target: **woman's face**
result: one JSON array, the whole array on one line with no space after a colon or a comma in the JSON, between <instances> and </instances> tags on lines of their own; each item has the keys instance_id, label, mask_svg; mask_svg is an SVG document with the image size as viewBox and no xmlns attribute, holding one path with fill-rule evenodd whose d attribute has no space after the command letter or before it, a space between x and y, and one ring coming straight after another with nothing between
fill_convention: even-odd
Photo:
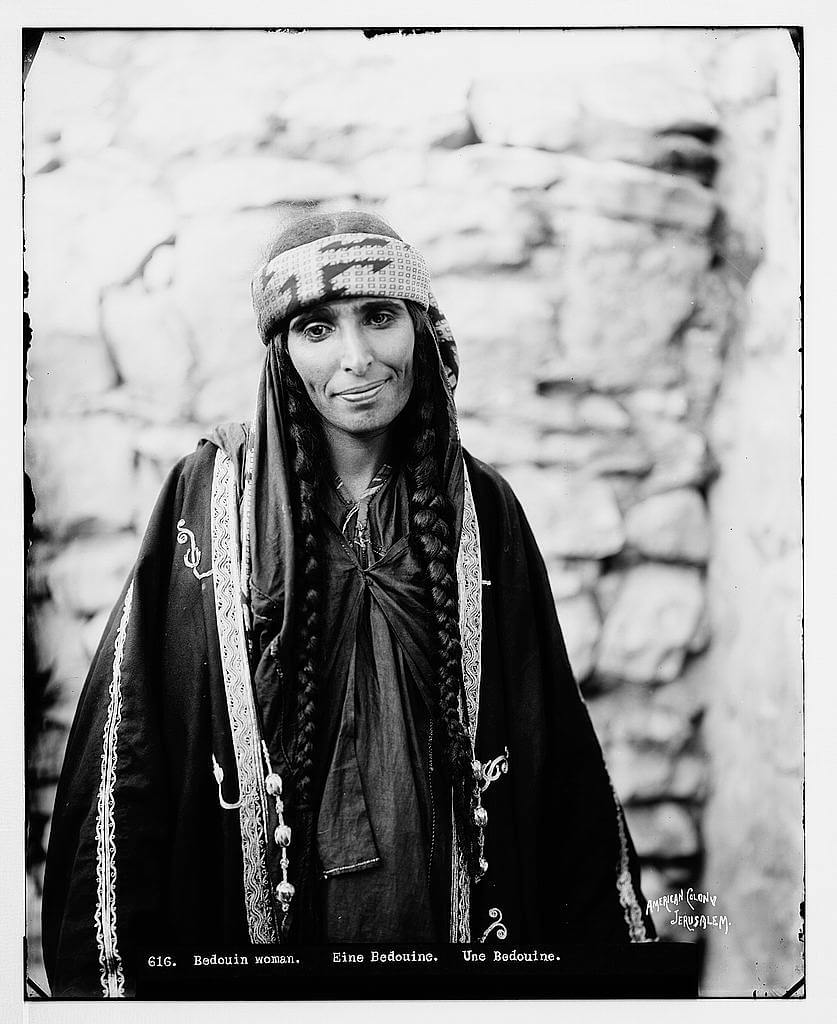
<instances>
[{"instance_id":1,"label":"woman's face","mask_svg":"<svg viewBox=\"0 0 837 1024\"><path fill-rule=\"evenodd\" d=\"M415 335L412 321L403 299L361 297L328 302L307 309L291 320L288 335L288 352L310 398L326 425L340 432L358 437L380 434L391 425L409 400L413 381L413 355Z\"/></svg>"}]
</instances>

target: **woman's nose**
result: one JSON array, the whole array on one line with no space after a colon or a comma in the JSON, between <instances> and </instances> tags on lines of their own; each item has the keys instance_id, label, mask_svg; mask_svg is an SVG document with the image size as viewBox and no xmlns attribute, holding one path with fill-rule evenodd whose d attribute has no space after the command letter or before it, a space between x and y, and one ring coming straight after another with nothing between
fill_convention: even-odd
<instances>
[{"instance_id":1,"label":"woman's nose","mask_svg":"<svg viewBox=\"0 0 837 1024\"><path fill-rule=\"evenodd\" d=\"M341 369L358 374L364 373L372 363L373 357L363 331L358 324L349 324L344 326L341 332L342 336Z\"/></svg>"}]
</instances>

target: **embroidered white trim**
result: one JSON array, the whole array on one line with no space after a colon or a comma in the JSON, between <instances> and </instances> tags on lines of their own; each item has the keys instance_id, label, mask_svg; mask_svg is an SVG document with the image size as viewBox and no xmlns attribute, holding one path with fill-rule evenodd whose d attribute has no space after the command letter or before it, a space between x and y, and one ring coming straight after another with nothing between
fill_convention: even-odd
<instances>
[{"instance_id":1,"label":"embroidered white trim","mask_svg":"<svg viewBox=\"0 0 837 1024\"><path fill-rule=\"evenodd\" d=\"M464 486L464 497L462 531L457 558L457 575L459 591L459 610L463 679L465 694L464 706L460 701L460 709L467 721L472 747L475 746L479 707L481 662L482 612L482 571L479 527L467 468L463 462ZM452 863L450 937L452 942L470 942L470 880L465 859L454 824L452 832L452 846L455 852Z\"/></svg>"},{"instance_id":2,"label":"embroidered white trim","mask_svg":"<svg viewBox=\"0 0 837 1024\"><path fill-rule=\"evenodd\" d=\"M485 943L492 931L496 930L496 937L501 940L507 939L507 928L503 922L501 909L495 907L489 909L489 916L493 922L485 930L479 940L480 943Z\"/></svg>"},{"instance_id":3,"label":"embroidered white trim","mask_svg":"<svg viewBox=\"0 0 837 1024\"><path fill-rule=\"evenodd\" d=\"M332 876L350 872L359 868L369 866L380 862L380 857L373 858L327 870L323 872L323 878L328 878Z\"/></svg>"},{"instance_id":4,"label":"embroidered white trim","mask_svg":"<svg viewBox=\"0 0 837 1024\"><path fill-rule=\"evenodd\" d=\"M117 942L116 860L114 805L114 791L116 775L118 733L122 711L121 677L125 643L133 596L134 583L132 579L125 597L114 647L113 667L109 689L109 702L103 734L100 781L97 804L96 833L97 903L94 918L100 965L100 979L104 998L117 998L125 996L123 965Z\"/></svg>"},{"instance_id":5,"label":"embroidered white trim","mask_svg":"<svg viewBox=\"0 0 837 1024\"><path fill-rule=\"evenodd\" d=\"M491 784L499 779L501 775L506 774L509 769L509 753L507 745L503 754L499 755L492 760L481 763L480 768L480 788L481 792L486 792Z\"/></svg>"},{"instance_id":6,"label":"embroidered white trim","mask_svg":"<svg viewBox=\"0 0 837 1024\"><path fill-rule=\"evenodd\" d=\"M648 941L642 910L636 896L630 872L629 854L622 807L611 785L617 814L617 822L620 846L620 868L617 880L617 886L620 903L623 909L623 915L627 925L631 942L644 942Z\"/></svg>"},{"instance_id":7,"label":"embroidered white trim","mask_svg":"<svg viewBox=\"0 0 837 1024\"><path fill-rule=\"evenodd\" d=\"M238 514L236 486L230 458L219 449L215 461L212 492L212 552L216 617L228 712L236 761L241 808L239 812L243 870L243 885L250 940L254 943L275 943L279 940L266 861L267 800L261 764L260 740L248 664L238 575L240 562L234 554L238 549Z\"/></svg>"},{"instance_id":8,"label":"embroidered white trim","mask_svg":"<svg viewBox=\"0 0 837 1024\"><path fill-rule=\"evenodd\" d=\"M185 520L181 518L177 524L177 541L181 544L189 543L189 549L183 556L183 560L185 567L190 568L195 578L199 581L212 575L212 568L205 572L199 572L198 568L201 558L201 550L197 545L194 533L185 526Z\"/></svg>"}]
</instances>

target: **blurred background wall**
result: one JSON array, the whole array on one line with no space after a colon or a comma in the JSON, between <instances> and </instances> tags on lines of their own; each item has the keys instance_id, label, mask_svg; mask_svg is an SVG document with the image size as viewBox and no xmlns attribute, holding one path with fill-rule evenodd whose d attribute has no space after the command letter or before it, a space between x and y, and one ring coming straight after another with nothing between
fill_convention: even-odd
<instances>
[{"instance_id":1,"label":"blurred background wall","mask_svg":"<svg viewBox=\"0 0 837 1024\"><path fill-rule=\"evenodd\" d=\"M724 914L728 924L688 931L662 906L652 914L662 936L705 944L705 994L779 994L802 974L802 706L800 653L799 68L790 35L780 30L584 30L366 36L359 32L67 32L45 36L27 81L25 103L26 249L31 327L26 455L35 504L28 577L29 972L41 985L39 899L49 821L69 724L88 665L166 471L214 422L250 417L262 353L249 304L249 276L288 209L375 208L426 255L438 298L458 338L463 369L457 399L465 445L506 475L522 499L548 564L566 640L643 861L645 896L708 891L716 903L678 912Z\"/></svg>"}]
</instances>

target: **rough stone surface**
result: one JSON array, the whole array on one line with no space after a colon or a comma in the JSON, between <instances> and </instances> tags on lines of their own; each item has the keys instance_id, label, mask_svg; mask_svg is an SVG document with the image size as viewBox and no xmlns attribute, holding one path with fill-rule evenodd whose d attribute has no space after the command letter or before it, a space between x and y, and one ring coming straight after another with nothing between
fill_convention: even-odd
<instances>
[{"instance_id":1,"label":"rough stone surface","mask_svg":"<svg viewBox=\"0 0 837 1024\"><path fill-rule=\"evenodd\" d=\"M644 221L663 227L676 228L698 233L706 232L714 220L717 210L717 201L712 190L680 175L666 173L628 164L621 161L588 161L579 160L568 163L563 179L549 190L549 198L554 206L556 232L562 230L566 210L579 210L621 219Z\"/></svg>"},{"instance_id":2,"label":"rough stone surface","mask_svg":"<svg viewBox=\"0 0 837 1024\"><path fill-rule=\"evenodd\" d=\"M47 576L51 596L57 607L64 608L77 615L91 616L113 605L136 557L139 539L133 532L93 539L83 538L70 543L48 567Z\"/></svg>"},{"instance_id":3,"label":"rough stone surface","mask_svg":"<svg viewBox=\"0 0 837 1024\"><path fill-rule=\"evenodd\" d=\"M130 165L124 171L108 168L108 162L76 161L51 173L34 177L27 185L25 210L26 250L26 269L30 279L29 311L34 332L57 331L67 334L96 335L98 328L98 298L105 285L122 282L135 274L155 247L170 237L175 229L174 213L168 201L143 182L138 182ZM52 282L64 282L58 289Z\"/></svg>"},{"instance_id":4,"label":"rough stone surface","mask_svg":"<svg viewBox=\"0 0 837 1024\"><path fill-rule=\"evenodd\" d=\"M576 679L580 682L587 678L594 665L596 647L601 630L601 620L595 603L589 594L583 593L557 601L557 611L569 658Z\"/></svg>"},{"instance_id":5,"label":"rough stone surface","mask_svg":"<svg viewBox=\"0 0 837 1024\"><path fill-rule=\"evenodd\" d=\"M744 331L734 339L710 432L721 472L708 495L714 552L708 579L713 641L703 661L708 703L703 737L710 756L711 789L704 824L708 845L705 884L722 893L733 926L728 934L709 935L708 970L718 995L749 989L759 995L786 991L803 973L800 903L804 897L802 861L803 765L800 565L799 306L798 64L786 33L751 33L741 43L752 71L766 64L778 73L771 145L763 149L759 169L752 166L749 133L734 135L742 117L761 106L749 100L729 104L730 160L721 191L752 239L763 236L766 246L762 263L742 298ZM743 194L747 180L752 188L774 197L770 204L748 206ZM829 630L828 617L809 623L806 607L806 627ZM736 840L734 849L723 837L734 827Z\"/></svg>"},{"instance_id":6,"label":"rough stone surface","mask_svg":"<svg viewBox=\"0 0 837 1024\"><path fill-rule=\"evenodd\" d=\"M233 156L207 164L195 164L191 161L183 161L179 168L170 173L176 206L182 215L203 214L266 207L282 202L313 202L351 195L356 189L349 175L334 167L309 160L299 160L271 157Z\"/></svg>"},{"instance_id":7,"label":"rough stone surface","mask_svg":"<svg viewBox=\"0 0 837 1024\"><path fill-rule=\"evenodd\" d=\"M669 682L675 679L681 670L687 647L699 623L704 599L699 572L693 569L647 563L628 570L624 575L616 600L605 621L596 667L601 676L618 678L634 683Z\"/></svg>"},{"instance_id":8,"label":"rough stone surface","mask_svg":"<svg viewBox=\"0 0 837 1024\"><path fill-rule=\"evenodd\" d=\"M116 385L118 377L104 342L100 337L69 337L56 333L38 332L33 339L27 358L26 370L29 381L27 397L27 411L30 416L47 416L84 409L90 397L106 393Z\"/></svg>"},{"instance_id":9,"label":"rough stone surface","mask_svg":"<svg viewBox=\"0 0 837 1024\"><path fill-rule=\"evenodd\" d=\"M664 386L681 380L682 364L671 340L692 314L697 280L708 264L709 253L707 244L639 222L617 221L585 212L568 212L560 217L560 240L566 251L561 281L562 298L559 310L560 359L555 362L553 373L567 381L580 382L604 391L651 385ZM658 299L662 293L667 297L663 306Z\"/></svg>"},{"instance_id":10,"label":"rough stone surface","mask_svg":"<svg viewBox=\"0 0 837 1024\"><path fill-rule=\"evenodd\" d=\"M562 157L536 149L517 146L490 145L482 143L468 146L448 152L439 151L432 154L427 167L427 183L437 186L449 186L453 183L458 187L470 188L475 183L515 190L543 190L560 181L566 172L566 162Z\"/></svg>"},{"instance_id":11,"label":"rough stone surface","mask_svg":"<svg viewBox=\"0 0 837 1024\"><path fill-rule=\"evenodd\" d=\"M589 590L593 588L600 574L600 564L599 560L561 559L550 560L547 566L553 596L557 602L576 596L583 590Z\"/></svg>"},{"instance_id":12,"label":"rough stone surface","mask_svg":"<svg viewBox=\"0 0 837 1024\"><path fill-rule=\"evenodd\" d=\"M456 337L462 370L456 392L457 407L461 414L473 415L487 422L497 423L499 418L525 421L534 402L533 375L555 345L554 315L552 305L536 277L520 272L511 274L498 272L473 278L460 275L445 275L434 280L434 291Z\"/></svg>"},{"instance_id":13,"label":"rough stone surface","mask_svg":"<svg viewBox=\"0 0 837 1024\"><path fill-rule=\"evenodd\" d=\"M422 251L430 265L440 274L476 267L499 267L518 266L526 262L529 246L538 239L541 231L538 221L527 207L506 189L495 187L478 188L472 184L468 189L420 187L401 191L382 205L381 212L385 219L399 226L399 232Z\"/></svg>"},{"instance_id":14,"label":"rough stone surface","mask_svg":"<svg viewBox=\"0 0 837 1024\"><path fill-rule=\"evenodd\" d=\"M174 299L190 330L199 360L200 377L221 376L248 358L248 353L262 353L262 346L254 321L250 298L250 280L279 224L276 214L270 211L254 211L230 215L215 214L192 218L181 226L177 236L174 293Z\"/></svg>"},{"instance_id":15,"label":"rough stone surface","mask_svg":"<svg viewBox=\"0 0 837 1024\"><path fill-rule=\"evenodd\" d=\"M517 73L485 75L473 84L469 100L469 112L478 136L484 143L558 151L568 151L580 137L582 112L579 99L565 78L552 72L531 72L525 76ZM537 104L530 102L533 95L540 97Z\"/></svg>"},{"instance_id":16,"label":"rough stone surface","mask_svg":"<svg viewBox=\"0 0 837 1024\"><path fill-rule=\"evenodd\" d=\"M30 423L27 428L26 463L36 501L34 523L37 531L66 538L74 532L115 531L131 526L133 498L133 451L130 428L117 418L103 415L76 418L56 417Z\"/></svg>"},{"instance_id":17,"label":"rough stone surface","mask_svg":"<svg viewBox=\"0 0 837 1024\"><path fill-rule=\"evenodd\" d=\"M364 156L398 147L405 148L462 145L473 140L466 107L467 81L456 66L419 61L396 68L384 61L380 63L358 63L336 68L288 95L278 111L285 127L280 139L283 151L291 155L326 160L345 157L348 143L354 156Z\"/></svg>"},{"instance_id":18,"label":"rough stone surface","mask_svg":"<svg viewBox=\"0 0 837 1024\"><path fill-rule=\"evenodd\" d=\"M692 815L678 804L667 802L648 807L644 806L628 807L625 812L637 851L641 857L691 857L698 853L699 845L698 833Z\"/></svg>"},{"instance_id":19,"label":"rough stone surface","mask_svg":"<svg viewBox=\"0 0 837 1024\"><path fill-rule=\"evenodd\" d=\"M148 293L139 280L126 287L107 290L102 301L102 329L119 375L127 387L166 407L167 417L175 418L183 414L189 403L189 375L195 361L184 321L168 293L160 291Z\"/></svg>"},{"instance_id":20,"label":"rough stone surface","mask_svg":"<svg viewBox=\"0 0 837 1024\"><path fill-rule=\"evenodd\" d=\"M208 427L219 422L235 421L242 422L249 421L253 415L260 371L262 352L253 349L252 354L238 365L232 366L222 378L212 374L198 393L194 405L194 415L196 420Z\"/></svg>"},{"instance_id":21,"label":"rough stone surface","mask_svg":"<svg viewBox=\"0 0 837 1024\"><path fill-rule=\"evenodd\" d=\"M705 793L705 767L702 759L693 755L682 756L675 760L657 748L635 748L631 746L615 745L606 751L607 763L616 790L621 800L627 804L645 803L672 798L683 800L699 801Z\"/></svg>"},{"instance_id":22,"label":"rough stone surface","mask_svg":"<svg viewBox=\"0 0 837 1024\"><path fill-rule=\"evenodd\" d=\"M651 453L654 467L641 483L642 496L648 496L679 488L701 486L711 474L712 462L704 434L692 428L663 419L640 425L639 434Z\"/></svg>"},{"instance_id":23,"label":"rough stone surface","mask_svg":"<svg viewBox=\"0 0 837 1024\"><path fill-rule=\"evenodd\" d=\"M624 535L620 513L607 482L599 480L588 480L569 474L555 474L524 467L516 467L506 475L528 514L534 532L545 557L601 558L619 551L624 543Z\"/></svg>"},{"instance_id":24,"label":"rough stone surface","mask_svg":"<svg viewBox=\"0 0 837 1024\"><path fill-rule=\"evenodd\" d=\"M706 562L709 554L709 530L705 504L697 491L690 489L682 489L650 497L631 508L625 516L625 528L627 542L648 558L661 561L680 561L702 564Z\"/></svg>"},{"instance_id":25,"label":"rough stone surface","mask_svg":"<svg viewBox=\"0 0 837 1024\"><path fill-rule=\"evenodd\" d=\"M589 701L590 714L604 745L627 745L637 749L657 749L672 759L682 754L693 734L692 716L681 707L673 707L665 702L664 696L674 683L652 694L621 690L597 695Z\"/></svg>"}]
</instances>

